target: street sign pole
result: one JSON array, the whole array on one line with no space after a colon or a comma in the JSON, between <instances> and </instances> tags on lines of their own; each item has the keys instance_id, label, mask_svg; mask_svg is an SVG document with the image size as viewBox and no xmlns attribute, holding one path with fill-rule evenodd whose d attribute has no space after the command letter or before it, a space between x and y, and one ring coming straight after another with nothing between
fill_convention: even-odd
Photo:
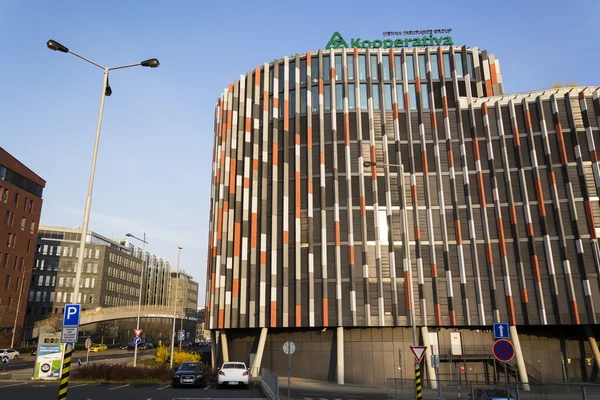
<instances>
[{"instance_id":1,"label":"street sign pole","mask_svg":"<svg viewBox=\"0 0 600 400\"><path fill-rule=\"evenodd\" d=\"M509 384L507 368L507 362L504 362L504 370L505 380L507 395L510 398Z\"/></svg>"},{"instance_id":2,"label":"street sign pole","mask_svg":"<svg viewBox=\"0 0 600 400\"><path fill-rule=\"evenodd\" d=\"M291 398L290 394L291 388L291 355L290 346L289 342L287 343L288 349L288 394L287 396L289 400Z\"/></svg>"}]
</instances>

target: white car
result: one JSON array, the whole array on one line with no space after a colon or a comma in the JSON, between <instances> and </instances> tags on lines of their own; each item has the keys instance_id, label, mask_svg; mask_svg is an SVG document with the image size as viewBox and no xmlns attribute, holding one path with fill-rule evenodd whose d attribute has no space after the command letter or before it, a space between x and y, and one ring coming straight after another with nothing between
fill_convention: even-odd
<instances>
[{"instance_id":1,"label":"white car","mask_svg":"<svg viewBox=\"0 0 600 400\"><path fill-rule=\"evenodd\" d=\"M0 358L1 360L4 356L8 356L9 360L14 360L19 358L20 354L19 352L13 349L0 349Z\"/></svg>"},{"instance_id":2,"label":"white car","mask_svg":"<svg viewBox=\"0 0 600 400\"><path fill-rule=\"evenodd\" d=\"M219 370L218 375L218 387L223 387L229 385L242 385L248 388L249 382L249 371L245 363L241 362L225 362Z\"/></svg>"}]
</instances>

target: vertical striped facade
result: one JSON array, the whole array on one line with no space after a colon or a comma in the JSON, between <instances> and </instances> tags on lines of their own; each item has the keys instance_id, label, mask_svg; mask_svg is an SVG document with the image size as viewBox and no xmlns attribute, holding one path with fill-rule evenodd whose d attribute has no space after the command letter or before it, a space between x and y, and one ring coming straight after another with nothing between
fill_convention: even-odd
<instances>
[{"instance_id":1,"label":"vertical striped facade","mask_svg":"<svg viewBox=\"0 0 600 400\"><path fill-rule=\"evenodd\" d=\"M480 327L504 320L514 325L564 325L597 324L600 301L600 253L597 242L597 222L600 217L600 167L595 142L600 140L600 88L565 88L511 95L504 94L499 61L486 51L464 47L390 49L334 49L292 56L255 68L232 83L219 97L216 107L206 301L208 329L262 328L383 327L409 326L412 314L418 327Z\"/></svg>"}]
</instances>

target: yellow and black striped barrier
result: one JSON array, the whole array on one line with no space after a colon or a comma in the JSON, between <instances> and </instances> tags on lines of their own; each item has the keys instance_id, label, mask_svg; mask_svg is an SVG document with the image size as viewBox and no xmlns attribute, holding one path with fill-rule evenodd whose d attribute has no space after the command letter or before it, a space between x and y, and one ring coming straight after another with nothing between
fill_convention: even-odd
<instances>
[{"instance_id":1,"label":"yellow and black striped barrier","mask_svg":"<svg viewBox=\"0 0 600 400\"><path fill-rule=\"evenodd\" d=\"M62 372L60 380L59 392L58 396L58 400L63 400L67 399L68 381L69 383L70 368L72 352L70 348L69 350L65 350L63 362Z\"/></svg>"},{"instance_id":2,"label":"yellow and black striped barrier","mask_svg":"<svg viewBox=\"0 0 600 400\"><path fill-rule=\"evenodd\" d=\"M422 388L421 379L420 364L416 364L415 369L415 379L416 395L416 399L422 399Z\"/></svg>"}]
</instances>

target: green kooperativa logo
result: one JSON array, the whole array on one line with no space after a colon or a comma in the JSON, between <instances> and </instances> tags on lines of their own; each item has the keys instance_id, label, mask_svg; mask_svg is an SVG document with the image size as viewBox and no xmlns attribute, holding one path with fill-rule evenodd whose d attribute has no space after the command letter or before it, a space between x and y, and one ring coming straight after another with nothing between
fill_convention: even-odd
<instances>
[{"instance_id":1,"label":"green kooperativa logo","mask_svg":"<svg viewBox=\"0 0 600 400\"><path fill-rule=\"evenodd\" d=\"M454 45L451 36L442 36L438 37L431 34L428 36L423 36L420 38L402 38L393 40L389 39L378 40L361 40L361 38L352 38L349 45L339 32L334 32L326 47L327 50L331 49L352 48L368 48L373 49L382 48L387 49L392 48L413 47L436 46Z\"/></svg>"}]
</instances>

